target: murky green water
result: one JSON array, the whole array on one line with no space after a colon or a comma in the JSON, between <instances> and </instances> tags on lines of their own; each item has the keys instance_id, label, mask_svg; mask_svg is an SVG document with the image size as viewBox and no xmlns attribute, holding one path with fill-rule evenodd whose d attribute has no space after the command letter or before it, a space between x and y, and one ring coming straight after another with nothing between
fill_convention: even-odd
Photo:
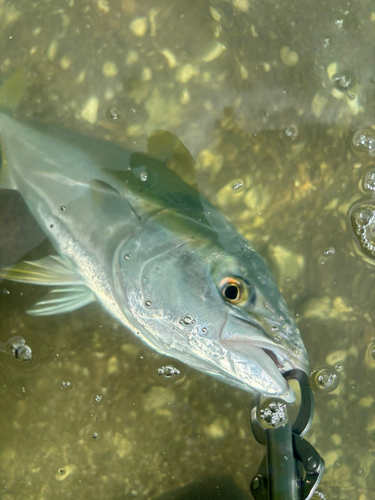
<instances>
[{"instance_id":1,"label":"murky green water","mask_svg":"<svg viewBox=\"0 0 375 500\"><path fill-rule=\"evenodd\" d=\"M315 420L308 437L326 461L326 471L320 491L320 499L375 499L374 331L375 275L373 264L372 184L375 71L374 66L375 4L367 0L266 2L248 0L183 2L115 0L0 1L0 6L0 71L3 80L22 67L27 73L27 90L16 114L59 124L139 150L145 150L147 136L155 129L166 129L178 135L195 158L200 188L269 261L290 308L296 315L311 361L312 376L316 405ZM252 436L249 424L249 396L174 362L183 374L166 380L156 370L170 361L148 350L94 304L65 316L33 318L24 313L44 292L29 286L0 282L0 340L8 353L0 352L1 394L0 431L0 498L5 499L151 499L205 476L228 474L249 499L248 486L265 452ZM10 214L3 203L0 215L2 264L18 259L35 233L19 235L16 225L24 213ZM33 351L33 361L22 363L10 353L11 339L21 335ZM46 241L28 256L41 257L51 252Z\"/></svg>"}]
</instances>

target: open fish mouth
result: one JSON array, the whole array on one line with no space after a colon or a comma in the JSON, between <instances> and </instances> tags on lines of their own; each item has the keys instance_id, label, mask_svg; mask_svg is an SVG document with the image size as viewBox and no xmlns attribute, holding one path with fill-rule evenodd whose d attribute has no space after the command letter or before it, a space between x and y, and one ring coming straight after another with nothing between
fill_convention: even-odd
<instances>
[{"instance_id":1,"label":"open fish mouth","mask_svg":"<svg viewBox=\"0 0 375 500\"><path fill-rule=\"evenodd\" d=\"M283 373L296 368L308 373L308 358L302 342L298 342L299 329L291 323L285 325L285 329L278 325L278 335L273 335L266 330L276 324L272 318L268 319L263 316L264 326L253 318L242 318L235 315L228 315L220 333L219 342L229 351L227 355L235 360L239 355L243 364L248 366L238 375L242 382L252 387L254 392L272 395L283 399L288 402L292 402L295 398L294 393L284 378Z\"/></svg>"},{"instance_id":2,"label":"open fish mouth","mask_svg":"<svg viewBox=\"0 0 375 500\"><path fill-rule=\"evenodd\" d=\"M291 369L299 369L303 371L308 375L309 368L309 364L307 360L301 356L298 356L287 349L281 346L274 345L270 346L265 341L264 345L261 341L253 343L254 347L258 347L262 349L271 359L275 364L281 373L283 373Z\"/></svg>"},{"instance_id":3,"label":"open fish mouth","mask_svg":"<svg viewBox=\"0 0 375 500\"><path fill-rule=\"evenodd\" d=\"M273 341L265 339L264 341L258 339L254 341L245 339L240 337L233 337L229 340L225 341L225 345L231 349L238 351L246 352L250 349L254 350L254 348L262 350L272 361L280 372L283 373L291 369L299 369L308 374L309 365L307 360L292 353L282 346L275 345Z\"/></svg>"},{"instance_id":4,"label":"open fish mouth","mask_svg":"<svg viewBox=\"0 0 375 500\"><path fill-rule=\"evenodd\" d=\"M308 374L309 366L307 355L304 347L292 343L284 337L271 336L264 326L257 321L251 318L242 318L232 314L227 320L221 332L220 337L221 342L231 349L243 352L250 352L255 349L260 349L269 357L280 372L283 373L291 369L299 369ZM232 323L230 330L236 332L231 334L226 328Z\"/></svg>"}]
</instances>

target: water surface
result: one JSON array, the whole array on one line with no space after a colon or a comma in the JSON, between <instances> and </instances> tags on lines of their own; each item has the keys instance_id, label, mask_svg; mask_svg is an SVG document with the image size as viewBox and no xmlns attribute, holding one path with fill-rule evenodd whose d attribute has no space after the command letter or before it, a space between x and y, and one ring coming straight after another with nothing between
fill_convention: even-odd
<instances>
[{"instance_id":1,"label":"water surface","mask_svg":"<svg viewBox=\"0 0 375 500\"><path fill-rule=\"evenodd\" d=\"M375 422L374 411L375 338L374 325L375 281L374 258L357 233L361 210L372 206L371 172L374 165L374 58L375 7L371 1L312 1L264 2L257 0L167 2L163 1L99 0L0 1L0 77L5 80L22 67L28 84L15 116L51 122L144 152L148 135L157 128L176 133L196 159L199 189L227 216L269 262L287 302L298 321L310 358L316 406L315 419L307 438L325 458L327 468L320 491L320 499L374 499ZM5 500L87 498L98 499L151 499L206 476L227 474L249 499L248 483L255 474L265 451L253 439L249 424L250 396L158 355L142 345L94 304L67 315L35 319L24 312L45 293L38 287L0 282L0 339L7 353L0 352L2 410L0 414L0 497ZM28 258L39 258L52 251L47 241L34 248L41 238L33 230L20 242L19 227L27 215L2 202L0 216L2 265L11 263L27 251ZM31 362L20 362L11 352L12 339L21 335L34 352ZM181 371L181 376L165 378L157 370L171 363ZM366 227L367 243L373 236L371 223Z\"/></svg>"}]
</instances>

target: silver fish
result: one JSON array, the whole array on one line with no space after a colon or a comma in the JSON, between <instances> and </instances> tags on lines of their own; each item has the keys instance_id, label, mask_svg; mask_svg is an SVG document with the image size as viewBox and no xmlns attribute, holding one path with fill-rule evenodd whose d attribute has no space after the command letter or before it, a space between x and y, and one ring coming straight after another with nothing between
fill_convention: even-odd
<instances>
[{"instance_id":1,"label":"silver fish","mask_svg":"<svg viewBox=\"0 0 375 500\"><path fill-rule=\"evenodd\" d=\"M3 157L7 161L1 172L0 187L19 190L32 213L53 244L58 255L45 257L35 262L24 262L0 272L0 277L21 282L53 286L44 299L33 306L27 313L40 316L72 311L96 300L116 319L158 352L177 359L201 371L246 391L278 396L290 403L295 395L281 374L292 367L308 371L308 358L298 329L263 259L223 216L191 186L166 167L165 163L147 154L129 151L110 143L52 127L23 124L4 114L0 114L0 130Z\"/></svg>"}]
</instances>

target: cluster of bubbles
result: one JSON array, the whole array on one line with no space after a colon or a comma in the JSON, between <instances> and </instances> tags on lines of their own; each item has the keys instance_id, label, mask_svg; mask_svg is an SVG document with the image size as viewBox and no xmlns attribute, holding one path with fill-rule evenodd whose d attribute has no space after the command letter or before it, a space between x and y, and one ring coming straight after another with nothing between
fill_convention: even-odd
<instances>
[{"instance_id":1,"label":"cluster of bubbles","mask_svg":"<svg viewBox=\"0 0 375 500\"><path fill-rule=\"evenodd\" d=\"M173 359L166 359L163 365L160 366L159 362L155 367L154 365L153 370L156 375L158 379L158 383L167 387L171 387L178 386L183 383L186 378L186 374L182 366Z\"/></svg>"},{"instance_id":2,"label":"cluster of bubbles","mask_svg":"<svg viewBox=\"0 0 375 500\"><path fill-rule=\"evenodd\" d=\"M366 129L361 129L355 132L352 139L352 150L354 154L361 155L365 155L374 156L375 152L375 130L368 128L364 128Z\"/></svg>"},{"instance_id":3,"label":"cluster of bubbles","mask_svg":"<svg viewBox=\"0 0 375 500\"><path fill-rule=\"evenodd\" d=\"M71 391L73 388L73 384L69 381L62 381L60 386L61 390L67 391Z\"/></svg>"},{"instance_id":4,"label":"cluster of bubbles","mask_svg":"<svg viewBox=\"0 0 375 500\"><path fill-rule=\"evenodd\" d=\"M167 378L173 377L177 376L181 374L181 371L177 368L172 365L168 365L164 366L161 366L161 367L157 369L157 373L159 376L163 376Z\"/></svg>"},{"instance_id":5,"label":"cluster of bubbles","mask_svg":"<svg viewBox=\"0 0 375 500\"><path fill-rule=\"evenodd\" d=\"M375 256L375 206L367 205L362 205L351 211L351 220L356 236L361 248L363 249L373 256Z\"/></svg>"},{"instance_id":6,"label":"cluster of bubbles","mask_svg":"<svg viewBox=\"0 0 375 500\"><path fill-rule=\"evenodd\" d=\"M271 426L276 427L280 424L284 423L287 419L286 412L286 408L285 404L278 402L270 402L266 408L260 410L260 416L263 421L267 424Z\"/></svg>"},{"instance_id":7,"label":"cluster of bubbles","mask_svg":"<svg viewBox=\"0 0 375 500\"><path fill-rule=\"evenodd\" d=\"M363 190L370 193L375 192L375 168L371 168L365 172L365 175L363 176L362 187L363 185Z\"/></svg>"},{"instance_id":8,"label":"cluster of bubbles","mask_svg":"<svg viewBox=\"0 0 375 500\"><path fill-rule=\"evenodd\" d=\"M351 144L351 149L353 153L361 158L361 163L368 167L363 171L360 186L362 191L366 193L367 197L354 203L349 210L348 215L348 221L351 234L353 235L358 248L363 256L372 262L375 255L375 167L372 159L375 155L375 131L371 128L363 128L355 132L352 137Z\"/></svg>"}]
</instances>

